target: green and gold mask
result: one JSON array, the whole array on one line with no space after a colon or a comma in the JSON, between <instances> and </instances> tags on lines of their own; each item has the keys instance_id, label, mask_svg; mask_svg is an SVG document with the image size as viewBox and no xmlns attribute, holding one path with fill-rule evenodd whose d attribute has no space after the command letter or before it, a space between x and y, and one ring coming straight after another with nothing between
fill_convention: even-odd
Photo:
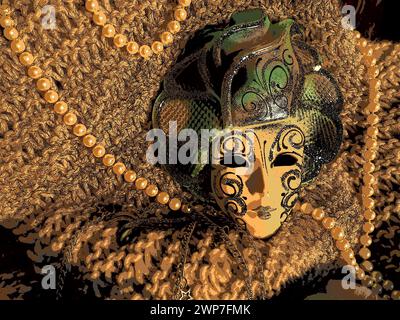
<instances>
[{"instance_id":1,"label":"green and gold mask","mask_svg":"<svg viewBox=\"0 0 400 320\"><path fill-rule=\"evenodd\" d=\"M273 235L289 214L297 199L301 186L315 177L324 163L328 163L336 156L342 140L342 126L339 115L343 102L342 96L336 82L330 74L321 68L321 62L317 52L304 42L300 26L290 19L273 24L259 9L235 13L227 26L208 27L200 31L188 43L182 56L165 78L162 91L157 98L153 110L153 125L167 133L171 121L176 122L178 132L183 129L192 129L200 135L201 129L215 129L219 131L210 138L208 148L199 148L197 159L204 158L205 153L212 164L196 163L184 166L176 165L174 171L181 182L193 192L209 190L203 183L208 182L214 199L221 209L247 228L254 237L263 238Z\"/></svg>"}]
</instances>

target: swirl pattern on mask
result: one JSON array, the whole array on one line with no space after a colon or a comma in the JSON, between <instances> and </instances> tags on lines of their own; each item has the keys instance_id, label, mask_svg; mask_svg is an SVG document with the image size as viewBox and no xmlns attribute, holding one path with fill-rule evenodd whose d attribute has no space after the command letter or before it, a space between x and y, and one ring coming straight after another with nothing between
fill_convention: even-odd
<instances>
[{"instance_id":1,"label":"swirl pattern on mask","mask_svg":"<svg viewBox=\"0 0 400 320\"><path fill-rule=\"evenodd\" d=\"M289 171L282 175L281 180L282 184L287 192L282 199L281 204L285 211L280 215L281 222L285 220L288 214L295 204L299 197L299 193L301 184L301 177L302 167L298 164L295 165L299 168L295 169Z\"/></svg>"},{"instance_id":2,"label":"swirl pattern on mask","mask_svg":"<svg viewBox=\"0 0 400 320\"><path fill-rule=\"evenodd\" d=\"M277 153L282 151L288 149L289 145L294 148L298 150L304 146L305 142L305 138L304 134L297 126L293 125L289 125L283 127L277 135L276 138L272 144L271 149L269 155L269 160L271 161Z\"/></svg>"},{"instance_id":3,"label":"swirl pattern on mask","mask_svg":"<svg viewBox=\"0 0 400 320\"><path fill-rule=\"evenodd\" d=\"M279 118L284 117L287 113L288 105L289 103L286 92L290 87L292 83L291 77L286 65L294 64L290 54L284 54L283 59L284 63L278 59L274 59L266 61L262 58L258 58L255 64L255 74L254 85L247 86L234 95L236 96L240 96L241 107L247 112L257 121L262 121L268 119L272 119L276 114L280 114Z\"/></svg>"},{"instance_id":4,"label":"swirl pattern on mask","mask_svg":"<svg viewBox=\"0 0 400 320\"><path fill-rule=\"evenodd\" d=\"M282 185L286 191L282 198L281 205L284 209L280 217L281 223L285 220L296 202L298 198L302 180L302 166L298 163L296 163L296 168L282 174L281 181ZM290 146L296 150L301 149L305 143L305 137L303 132L296 126L292 125L289 125L282 128L277 135L276 138L272 144L269 155L269 159L271 162L278 153L287 150Z\"/></svg>"}]
</instances>

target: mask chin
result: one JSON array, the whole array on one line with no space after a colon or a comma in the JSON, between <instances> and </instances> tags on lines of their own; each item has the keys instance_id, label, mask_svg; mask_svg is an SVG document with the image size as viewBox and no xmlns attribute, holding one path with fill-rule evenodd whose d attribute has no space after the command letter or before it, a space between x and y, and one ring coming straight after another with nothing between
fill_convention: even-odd
<instances>
[{"instance_id":1,"label":"mask chin","mask_svg":"<svg viewBox=\"0 0 400 320\"><path fill-rule=\"evenodd\" d=\"M266 220L261 218L257 216L257 213L255 213L255 217L251 217L253 216L248 214L240 218L243 222L245 226L248 231L254 238L261 239L266 239L274 235L278 231L281 226L281 222L275 218L271 218Z\"/></svg>"}]
</instances>

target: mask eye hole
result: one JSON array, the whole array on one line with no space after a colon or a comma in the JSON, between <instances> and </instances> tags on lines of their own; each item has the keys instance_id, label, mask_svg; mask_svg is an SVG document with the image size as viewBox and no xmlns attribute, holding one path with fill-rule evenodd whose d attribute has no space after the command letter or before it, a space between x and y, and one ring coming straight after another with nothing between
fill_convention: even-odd
<instances>
[{"instance_id":1,"label":"mask eye hole","mask_svg":"<svg viewBox=\"0 0 400 320\"><path fill-rule=\"evenodd\" d=\"M226 167L233 168L243 167L247 167L249 164L247 159L241 155L239 154L235 154L229 153L231 154L225 154L220 160L220 164Z\"/></svg>"},{"instance_id":2,"label":"mask eye hole","mask_svg":"<svg viewBox=\"0 0 400 320\"><path fill-rule=\"evenodd\" d=\"M294 165L298 162L297 158L292 155L288 154L279 154L275 159L272 164L272 167L290 166Z\"/></svg>"}]
</instances>

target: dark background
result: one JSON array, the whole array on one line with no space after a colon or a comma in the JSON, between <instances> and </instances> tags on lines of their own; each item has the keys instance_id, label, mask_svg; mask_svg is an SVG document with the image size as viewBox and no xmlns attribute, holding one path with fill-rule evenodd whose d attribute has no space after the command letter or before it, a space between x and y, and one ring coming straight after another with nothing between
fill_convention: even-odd
<instances>
[{"instance_id":1,"label":"dark background","mask_svg":"<svg viewBox=\"0 0 400 320\"><path fill-rule=\"evenodd\" d=\"M383 40L400 41L400 17L398 8L400 7L400 1L396 0L343 0L343 5L353 5L356 9L356 29L361 32L362 36L372 40Z\"/></svg>"}]
</instances>

